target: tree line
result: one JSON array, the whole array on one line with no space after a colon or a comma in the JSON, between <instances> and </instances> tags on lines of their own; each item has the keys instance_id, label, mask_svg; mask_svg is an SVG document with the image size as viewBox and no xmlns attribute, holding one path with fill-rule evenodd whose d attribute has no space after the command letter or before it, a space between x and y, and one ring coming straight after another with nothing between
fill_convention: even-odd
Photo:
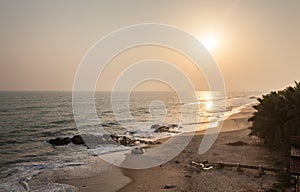
<instances>
[{"instance_id":1,"label":"tree line","mask_svg":"<svg viewBox=\"0 0 300 192\"><path fill-rule=\"evenodd\" d=\"M274 91L268 94L264 95L258 99L258 104L254 106L255 111L252 117L248 120L252 122L252 126L250 128L251 132L250 132L249 136L257 136L262 139L263 139L266 144L272 147L279 147L283 149L284 153L288 154L291 136L300 136L300 82L295 82L295 86L290 86L280 91Z\"/></svg>"}]
</instances>

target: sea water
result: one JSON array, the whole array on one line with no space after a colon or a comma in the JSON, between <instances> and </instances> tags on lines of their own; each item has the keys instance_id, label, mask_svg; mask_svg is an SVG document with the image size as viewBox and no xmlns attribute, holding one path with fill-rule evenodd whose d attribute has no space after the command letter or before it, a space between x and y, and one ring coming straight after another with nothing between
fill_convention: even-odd
<instances>
[{"instance_id":1,"label":"sea water","mask_svg":"<svg viewBox=\"0 0 300 192\"><path fill-rule=\"evenodd\" d=\"M70 178L87 177L98 174L108 169L108 165L99 160L98 155L120 151L129 151L128 147L116 145L105 145L90 149L86 147L72 144L64 146L52 146L46 141L58 137L70 137L83 132L76 127L74 119L72 105L72 92L0 92L0 191L75 191L76 187L55 183L56 178L65 179ZM126 106L129 101L130 118L117 119L112 107L111 92L97 92L94 97L99 120L99 124L87 125L92 130L96 130L101 125L109 134L123 135L146 140L153 140L170 136L175 133L155 133L150 124L162 123L160 117L164 116L163 123L180 124L181 129L176 130L180 133L190 131L189 126L194 125L204 129L208 126L217 126L220 121L235 113L239 112L244 106L255 103L261 93L253 92L237 92L227 93L227 97L211 92L197 92L194 100L182 102L175 93L167 92L137 92L131 95L129 100L121 99L112 101L118 106ZM181 107L185 105L197 105L197 111L189 111L186 116L193 115L201 118L188 120L182 124L178 122L182 114ZM98 135L97 131L91 131L87 133ZM152 117L155 110L157 117ZM224 102L226 106L226 111L224 111Z\"/></svg>"}]
</instances>

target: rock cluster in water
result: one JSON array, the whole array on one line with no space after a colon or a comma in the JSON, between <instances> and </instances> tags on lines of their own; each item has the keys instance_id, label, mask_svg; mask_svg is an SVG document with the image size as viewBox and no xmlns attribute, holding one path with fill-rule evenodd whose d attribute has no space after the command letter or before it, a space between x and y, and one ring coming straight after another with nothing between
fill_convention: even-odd
<instances>
[{"instance_id":1,"label":"rock cluster in water","mask_svg":"<svg viewBox=\"0 0 300 192\"><path fill-rule=\"evenodd\" d=\"M163 132L174 133L179 133L179 132L175 130L179 128L182 128L180 127L176 124L155 124L151 126L151 129L155 129L155 131L153 132L159 133Z\"/></svg>"},{"instance_id":2,"label":"rock cluster in water","mask_svg":"<svg viewBox=\"0 0 300 192\"><path fill-rule=\"evenodd\" d=\"M149 141L137 139L132 139L128 137L124 136L110 135L111 138L117 143L121 145L128 146L134 146L138 144L144 144L151 145L160 144L160 142L156 141Z\"/></svg>"},{"instance_id":3,"label":"rock cluster in water","mask_svg":"<svg viewBox=\"0 0 300 192\"><path fill-rule=\"evenodd\" d=\"M66 145L70 143L71 143L71 139L68 137L64 137L66 138L60 138L50 139L48 142L53 145L59 146Z\"/></svg>"},{"instance_id":4,"label":"rock cluster in water","mask_svg":"<svg viewBox=\"0 0 300 192\"><path fill-rule=\"evenodd\" d=\"M55 146L60 146L67 145L71 143L78 145L88 145L89 147L96 146L102 144L119 144L125 146L134 146L138 144L142 144L153 145L161 143L157 141L148 141L137 139L132 139L126 136L108 135L99 136L89 135L82 135L84 136L78 135L76 135L71 138L68 137L51 139L47 142ZM85 140L86 141L88 142L86 144Z\"/></svg>"},{"instance_id":5,"label":"rock cluster in water","mask_svg":"<svg viewBox=\"0 0 300 192\"><path fill-rule=\"evenodd\" d=\"M97 136L89 134L84 134L82 135L75 135L71 138L69 137L50 139L48 142L54 146L58 146L67 145L71 143L78 145L88 145L89 147L96 146L102 144L119 144L125 146L134 146L138 144L142 144L151 145L159 144L161 142L153 141L149 141L138 139L133 139L127 136L122 136L105 134L101 136ZM167 132L168 133L179 133L175 130L182 127L180 127L176 124L155 124L151 126L151 129L155 129L154 132L157 133ZM129 132L128 133L132 134L135 132Z\"/></svg>"},{"instance_id":6,"label":"rock cluster in water","mask_svg":"<svg viewBox=\"0 0 300 192\"><path fill-rule=\"evenodd\" d=\"M71 138L69 137L50 139L48 142L53 145L58 146L67 145L71 143L78 145L86 145L86 142L84 141L87 141L89 145L102 144L114 144L115 142L111 139L109 135L107 137L106 135L102 136L89 135L85 134L86 135L75 135L72 137Z\"/></svg>"}]
</instances>

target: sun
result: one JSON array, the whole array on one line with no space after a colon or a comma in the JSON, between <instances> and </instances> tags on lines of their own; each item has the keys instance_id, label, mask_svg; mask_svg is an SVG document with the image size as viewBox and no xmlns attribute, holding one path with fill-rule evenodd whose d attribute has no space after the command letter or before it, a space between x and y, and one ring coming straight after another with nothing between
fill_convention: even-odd
<instances>
[{"instance_id":1,"label":"sun","mask_svg":"<svg viewBox=\"0 0 300 192\"><path fill-rule=\"evenodd\" d=\"M204 46L209 50L212 50L216 48L218 43L218 40L216 36L212 35L207 35L200 39L200 41L203 45Z\"/></svg>"}]
</instances>

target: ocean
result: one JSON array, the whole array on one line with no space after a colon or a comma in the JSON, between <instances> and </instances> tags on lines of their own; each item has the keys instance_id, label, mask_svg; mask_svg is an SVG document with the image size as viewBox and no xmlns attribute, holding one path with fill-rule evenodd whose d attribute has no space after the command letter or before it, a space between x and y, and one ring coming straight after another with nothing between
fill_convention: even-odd
<instances>
[{"instance_id":1,"label":"ocean","mask_svg":"<svg viewBox=\"0 0 300 192\"><path fill-rule=\"evenodd\" d=\"M52 146L47 140L59 137L70 137L83 132L76 127L73 114L72 101L72 92L25 92L19 91L15 92L3 91L0 96L0 191L75 191L73 186L55 183L56 178L63 179L84 177L99 174L107 169L108 165L99 160L98 155L110 153L117 151L130 151L130 147L114 145L103 145L92 149L85 146L71 144L63 146ZM86 125L94 130L101 125L109 134L130 136L132 138L152 141L184 132L191 131L188 126L197 124L198 129L205 129L209 126L217 126L219 122L231 115L238 112L247 105L253 104L262 93L254 92L228 92L226 98L220 97L214 92L196 92L196 102L181 102L175 94L170 92L138 92L131 94L129 102L122 99L116 101L118 106L122 106L125 102L129 103L131 118L116 119L111 104L111 92L96 92L95 97L96 108L100 124ZM184 105L197 105L197 111L191 111L187 114L200 116L196 121L191 120L181 125L182 129L178 129L176 133L162 132L155 133L150 125L160 123L177 124L181 114L180 108ZM226 103L226 111L221 111L220 103ZM96 130L88 134L99 134ZM154 110L157 117L152 116Z\"/></svg>"}]
</instances>

